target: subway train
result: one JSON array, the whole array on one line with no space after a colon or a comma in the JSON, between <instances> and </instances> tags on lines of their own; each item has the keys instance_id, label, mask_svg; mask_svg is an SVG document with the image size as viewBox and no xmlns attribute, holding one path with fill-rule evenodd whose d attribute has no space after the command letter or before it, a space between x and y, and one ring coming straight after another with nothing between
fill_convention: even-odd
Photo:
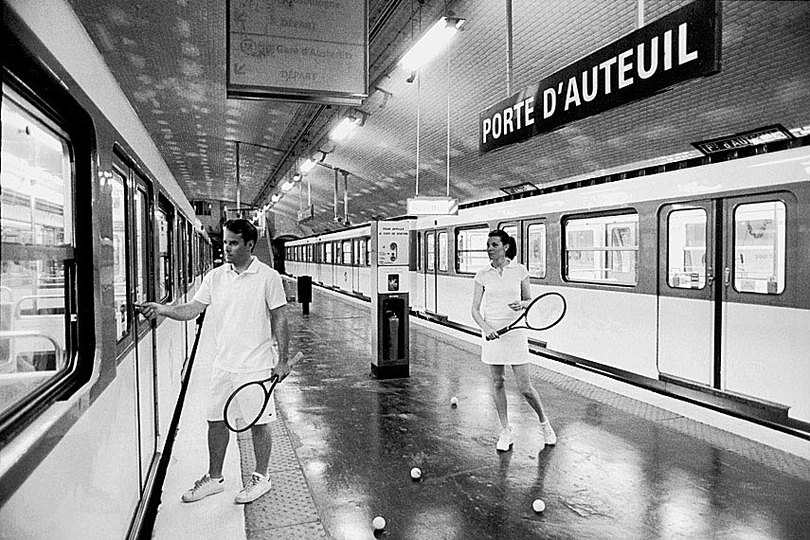
<instances>
[{"instance_id":1,"label":"subway train","mask_svg":"<svg viewBox=\"0 0 810 540\"><path fill-rule=\"evenodd\" d=\"M787 141L568 182L564 180L536 191L461 204L457 215L408 217L411 231L410 296L412 314L477 335L478 330L470 314L474 273L489 261L485 249L488 231L499 227L517 239L518 260L528 268L534 295L556 290L567 298L567 316L558 326L538 334L531 344L535 353L810 439L810 278L810 141L807 136ZM371 228L366 224L340 231L288 241L285 245L285 271L293 276L309 275L315 283L366 299L372 295L370 273L375 254L369 253Z\"/></svg>"},{"instance_id":2,"label":"subway train","mask_svg":"<svg viewBox=\"0 0 810 540\"><path fill-rule=\"evenodd\" d=\"M179 302L192 296L212 263L210 241L189 203L101 58L72 13L52 13L53 7L37 10L33 4L25 22L9 8L3 13L2 172L0 318L0 538L123 538L137 535L172 440L198 325L167 320L155 325L138 314L135 305L146 300Z\"/></svg>"}]
</instances>

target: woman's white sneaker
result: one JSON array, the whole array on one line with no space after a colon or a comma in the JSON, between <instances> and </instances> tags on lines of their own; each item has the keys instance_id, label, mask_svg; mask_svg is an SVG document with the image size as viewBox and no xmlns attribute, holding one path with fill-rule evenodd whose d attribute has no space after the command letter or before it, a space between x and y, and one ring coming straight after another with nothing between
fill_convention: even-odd
<instances>
[{"instance_id":1,"label":"woman's white sneaker","mask_svg":"<svg viewBox=\"0 0 810 540\"><path fill-rule=\"evenodd\" d=\"M224 491L224 478L220 478L215 480L211 478L207 473L204 476L195 482L194 486L182 495L182 501L187 503L197 501L205 497Z\"/></svg>"},{"instance_id":2,"label":"woman's white sneaker","mask_svg":"<svg viewBox=\"0 0 810 540\"><path fill-rule=\"evenodd\" d=\"M501 431L499 438L496 445L496 450L503 452L508 451L513 443L513 438L512 429L511 425Z\"/></svg>"},{"instance_id":3,"label":"woman's white sneaker","mask_svg":"<svg viewBox=\"0 0 810 540\"><path fill-rule=\"evenodd\" d=\"M240 492L235 497L235 503L242 504L246 504L254 501L266 493L271 490L271 482L268 476L262 475L260 473L254 472L250 480Z\"/></svg>"},{"instance_id":4,"label":"woman's white sneaker","mask_svg":"<svg viewBox=\"0 0 810 540\"><path fill-rule=\"evenodd\" d=\"M540 424L542 436L546 445L555 445L557 441L557 437L555 433L548 420Z\"/></svg>"}]
</instances>

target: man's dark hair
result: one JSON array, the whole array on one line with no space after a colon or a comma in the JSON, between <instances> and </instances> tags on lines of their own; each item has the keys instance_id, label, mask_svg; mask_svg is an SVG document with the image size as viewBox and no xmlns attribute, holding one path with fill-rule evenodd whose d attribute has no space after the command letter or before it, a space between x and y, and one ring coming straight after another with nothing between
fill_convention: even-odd
<instances>
[{"instance_id":1,"label":"man's dark hair","mask_svg":"<svg viewBox=\"0 0 810 540\"><path fill-rule=\"evenodd\" d=\"M255 248L258 238L258 232L254 225L250 221L243 219L231 219L233 220L228 220L223 223L223 227L236 234L239 234L243 238L245 245L252 240Z\"/></svg>"},{"instance_id":2,"label":"man's dark hair","mask_svg":"<svg viewBox=\"0 0 810 540\"><path fill-rule=\"evenodd\" d=\"M489 232L488 237L498 237L501 241L505 248L505 256L510 259L514 259L517 254L517 248L515 239L508 234L504 231L500 229L495 229Z\"/></svg>"}]
</instances>

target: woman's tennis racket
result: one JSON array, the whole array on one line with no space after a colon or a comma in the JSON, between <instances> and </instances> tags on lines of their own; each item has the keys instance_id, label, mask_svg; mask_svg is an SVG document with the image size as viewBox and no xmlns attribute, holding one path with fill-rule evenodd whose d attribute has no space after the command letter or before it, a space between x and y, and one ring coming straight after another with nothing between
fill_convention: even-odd
<instances>
[{"instance_id":1,"label":"woman's tennis racket","mask_svg":"<svg viewBox=\"0 0 810 540\"><path fill-rule=\"evenodd\" d=\"M527 328L533 330L545 330L554 326L562 320L566 312L567 305L564 297L560 294L556 292L550 292L541 295L534 299L519 318L508 326L497 331L499 336L518 328Z\"/></svg>"},{"instance_id":2,"label":"woman's tennis racket","mask_svg":"<svg viewBox=\"0 0 810 540\"><path fill-rule=\"evenodd\" d=\"M269 378L245 383L235 390L227 399L224 409L224 419L227 426L231 431L239 433L251 428L262 416L272 395L274 388L280 381L279 377L274 374ZM298 352L288 363L291 368L303 357L303 352Z\"/></svg>"}]
</instances>

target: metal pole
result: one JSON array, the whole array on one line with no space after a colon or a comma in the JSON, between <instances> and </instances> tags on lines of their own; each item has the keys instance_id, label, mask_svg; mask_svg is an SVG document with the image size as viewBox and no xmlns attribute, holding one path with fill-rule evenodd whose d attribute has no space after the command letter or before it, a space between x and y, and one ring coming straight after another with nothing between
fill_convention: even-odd
<instances>
[{"instance_id":1,"label":"metal pole","mask_svg":"<svg viewBox=\"0 0 810 540\"><path fill-rule=\"evenodd\" d=\"M241 217L241 197L240 174L240 143L238 140L236 143L236 203L237 217Z\"/></svg>"},{"instance_id":2,"label":"metal pole","mask_svg":"<svg viewBox=\"0 0 810 540\"><path fill-rule=\"evenodd\" d=\"M416 183L415 196L418 198L419 194L420 152L420 125L421 109L420 105L421 75L420 70L417 70L417 123L416 146Z\"/></svg>"},{"instance_id":3,"label":"metal pole","mask_svg":"<svg viewBox=\"0 0 810 540\"><path fill-rule=\"evenodd\" d=\"M450 55L447 55L447 114L446 118L447 124L447 130L446 149L447 153L446 172L446 195L449 199L450 193Z\"/></svg>"},{"instance_id":4,"label":"metal pole","mask_svg":"<svg viewBox=\"0 0 810 540\"><path fill-rule=\"evenodd\" d=\"M637 0L637 29L643 27L645 23L644 20L644 0Z\"/></svg>"},{"instance_id":5,"label":"metal pole","mask_svg":"<svg viewBox=\"0 0 810 540\"><path fill-rule=\"evenodd\" d=\"M348 172L342 170L341 172L343 176L344 180L344 224L347 225L349 224L348 215L348 197L347 193L348 189Z\"/></svg>"},{"instance_id":6,"label":"metal pole","mask_svg":"<svg viewBox=\"0 0 810 540\"><path fill-rule=\"evenodd\" d=\"M338 170L339 169L335 168L334 173L334 185L333 196L334 218L335 223L338 217L338 212L337 208L338 202L337 203L338 181Z\"/></svg>"},{"instance_id":7,"label":"metal pole","mask_svg":"<svg viewBox=\"0 0 810 540\"><path fill-rule=\"evenodd\" d=\"M506 51L507 55L506 76L506 89L507 97L511 96L512 90L513 50L513 29L512 6L512 0L506 0L506 14L507 36Z\"/></svg>"}]
</instances>

